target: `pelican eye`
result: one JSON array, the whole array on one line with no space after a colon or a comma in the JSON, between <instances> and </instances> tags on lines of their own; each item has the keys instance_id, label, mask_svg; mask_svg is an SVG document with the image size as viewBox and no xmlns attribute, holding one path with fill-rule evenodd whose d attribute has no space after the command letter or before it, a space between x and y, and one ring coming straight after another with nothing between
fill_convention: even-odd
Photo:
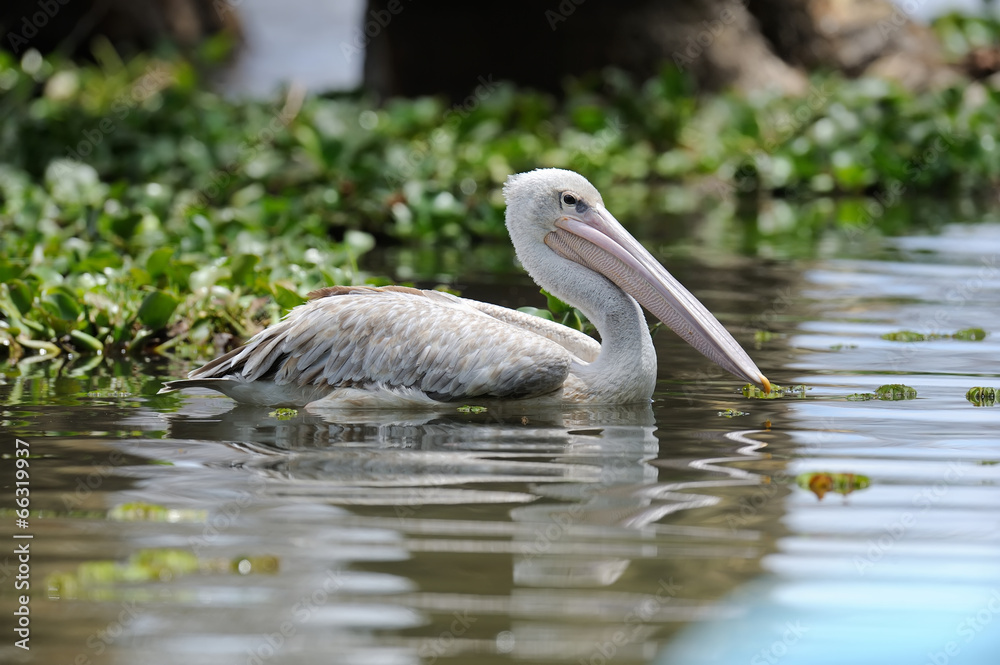
<instances>
[{"instance_id":1,"label":"pelican eye","mask_svg":"<svg viewBox=\"0 0 1000 665\"><path fill-rule=\"evenodd\" d=\"M576 206L578 199L573 195L569 193L565 193L562 197L562 201L565 205L570 206Z\"/></svg>"}]
</instances>

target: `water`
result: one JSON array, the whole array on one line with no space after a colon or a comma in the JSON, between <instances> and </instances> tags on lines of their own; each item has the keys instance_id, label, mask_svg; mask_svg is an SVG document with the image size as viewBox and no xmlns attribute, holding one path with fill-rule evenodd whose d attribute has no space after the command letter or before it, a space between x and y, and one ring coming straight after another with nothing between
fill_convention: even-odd
<instances>
[{"instance_id":1,"label":"water","mask_svg":"<svg viewBox=\"0 0 1000 665\"><path fill-rule=\"evenodd\" d=\"M947 224L931 232L852 245L777 264L675 243L663 259L738 336L773 382L808 388L781 400L746 400L737 381L717 373L667 331L655 337L662 368L655 400L648 408L526 411L515 405L485 413L276 414L208 395L154 396L161 379L184 371L174 366L42 361L9 370L0 383L4 527L0 598L5 619L0 660L13 663L670 663L809 663L992 664L1000 659L1000 406L975 407L964 395L973 386L999 387L1000 329L1000 224ZM15 648L9 627L17 598L13 532L30 535L30 652ZM499 287L481 274L462 273L464 293L518 305L537 296L522 277ZM30 444L30 526L15 529L13 473L16 437ZM974 326L991 333L981 341L886 342L879 335L901 329L947 334ZM915 399L848 401L845 396L900 382L917 390ZM423 256L386 256L420 275L447 272ZM754 342L753 327L775 333Z\"/></svg>"}]
</instances>

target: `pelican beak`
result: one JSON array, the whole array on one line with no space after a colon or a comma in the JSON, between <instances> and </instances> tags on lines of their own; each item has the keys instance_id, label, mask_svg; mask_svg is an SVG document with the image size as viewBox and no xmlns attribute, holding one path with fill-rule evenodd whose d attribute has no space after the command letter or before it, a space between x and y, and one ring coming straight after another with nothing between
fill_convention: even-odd
<instances>
[{"instance_id":1,"label":"pelican beak","mask_svg":"<svg viewBox=\"0 0 1000 665\"><path fill-rule=\"evenodd\" d=\"M549 233L545 238L546 244L563 257L588 267L605 276L636 300L698 351L727 371L742 379L761 386L765 392L770 393L770 383L736 341L714 316L688 291L604 208L580 205L574 210L566 212L556 223L557 230Z\"/></svg>"}]
</instances>

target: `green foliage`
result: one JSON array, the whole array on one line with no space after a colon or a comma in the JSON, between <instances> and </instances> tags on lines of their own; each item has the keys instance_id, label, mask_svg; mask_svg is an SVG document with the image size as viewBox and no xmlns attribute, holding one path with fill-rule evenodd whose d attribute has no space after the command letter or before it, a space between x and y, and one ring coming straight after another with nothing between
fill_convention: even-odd
<instances>
[{"instance_id":1,"label":"green foliage","mask_svg":"<svg viewBox=\"0 0 1000 665\"><path fill-rule=\"evenodd\" d=\"M938 18L933 22L932 26L947 56L955 60L965 57L973 50L979 48L995 48L1000 41L1000 20L987 15L976 16L951 13Z\"/></svg>"},{"instance_id":2,"label":"green foliage","mask_svg":"<svg viewBox=\"0 0 1000 665\"><path fill-rule=\"evenodd\" d=\"M533 307L520 307L519 311L552 321L557 322L586 334L594 334L596 329L583 314L580 310L567 304L543 289L539 290L547 299L547 310Z\"/></svg>"},{"instance_id":3,"label":"green foliage","mask_svg":"<svg viewBox=\"0 0 1000 665\"><path fill-rule=\"evenodd\" d=\"M187 61L98 59L104 66L70 64L28 51L20 60L0 52L0 325L0 355L132 352L196 357L224 350L280 317L315 287L366 281L355 262L379 240L426 246L468 248L477 240L505 237L501 185L510 173L548 165L584 172L603 192L608 206L621 219L689 210L750 194L845 194L835 222L848 230L907 223L906 216L889 214L893 207L916 192L970 192L990 188L1000 177L995 141L1000 93L985 86L973 96L961 86L932 95L912 95L888 82L817 76L806 98L784 98L764 92L745 99L732 93L696 99L686 77L672 68L641 84L614 70L569 83L564 100L499 84L472 110L452 108L442 99L392 100L381 108L360 95L235 101L208 90ZM759 226L817 228L829 222L830 212L820 207L797 218L779 201L760 214ZM955 19L938 25L957 44L977 45L993 26ZM587 326L579 312L549 300L551 318L581 330Z\"/></svg>"}]
</instances>

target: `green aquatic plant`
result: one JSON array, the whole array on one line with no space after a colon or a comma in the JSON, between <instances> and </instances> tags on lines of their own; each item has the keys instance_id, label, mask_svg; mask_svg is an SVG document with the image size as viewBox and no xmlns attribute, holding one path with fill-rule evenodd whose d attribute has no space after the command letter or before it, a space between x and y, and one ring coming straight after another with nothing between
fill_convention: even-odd
<instances>
[{"instance_id":1,"label":"green aquatic plant","mask_svg":"<svg viewBox=\"0 0 1000 665\"><path fill-rule=\"evenodd\" d=\"M879 400L894 401L914 399L917 395L917 391L913 388L902 384L887 384L878 387L873 393L856 393L849 395L844 399L851 401L868 401L877 399Z\"/></svg>"},{"instance_id":2,"label":"green aquatic plant","mask_svg":"<svg viewBox=\"0 0 1000 665\"><path fill-rule=\"evenodd\" d=\"M913 399L917 396L917 392L914 388L901 384L887 384L879 387L875 390L875 394L878 399L885 400L906 400Z\"/></svg>"},{"instance_id":3,"label":"green aquatic plant","mask_svg":"<svg viewBox=\"0 0 1000 665\"><path fill-rule=\"evenodd\" d=\"M69 599L105 596L108 587L125 584L167 582L180 577L198 574L220 574L224 573L249 574L276 574L280 567L280 558L270 555L239 556L234 558L203 559L186 550L163 548L138 550L124 562L112 560L94 560L80 563L74 572L58 571L47 575L45 583L49 598Z\"/></svg>"},{"instance_id":4,"label":"green aquatic plant","mask_svg":"<svg viewBox=\"0 0 1000 665\"><path fill-rule=\"evenodd\" d=\"M117 505L108 511L107 519L112 521L129 522L194 522L198 523L203 522L207 519L208 512L206 510L194 509L168 508L161 505L138 502Z\"/></svg>"},{"instance_id":5,"label":"green aquatic plant","mask_svg":"<svg viewBox=\"0 0 1000 665\"><path fill-rule=\"evenodd\" d=\"M888 341L911 342L924 341L928 339L928 336L924 334L906 330L905 330L882 334L881 338Z\"/></svg>"},{"instance_id":6,"label":"green aquatic plant","mask_svg":"<svg viewBox=\"0 0 1000 665\"><path fill-rule=\"evenodd\" d=\"M991 406L996 403L997 393L997 389L990 387L973 387L968 390L965 396L967 400L975 406Z\"/></svg>"},{"instance_id":7,"label":"green aquatic plant","mask_svg":"<svg viewBox=\"0 0 1000 665\"><path fill-rule=\"evenodd\" d=\"M811 472L799 474L796 478L796 482L799 487L813 492L821 501L826 494L831 491L845 496L859 490L867 489L870 485L870 478L867 476L849 473Z\"/></svg>"},{"instance_id":8,"label":"green aquatic plant","mask_svg":"<svg viewBox=\"0 0 1000 665\"><path fill-rule=\"evenodd\" d=\"M787 217L796 237L818 237L832 222L848 233L883 228L895 231L908 217L893 213L904 192L976 191L994 186L1000 171L990 140L1000 108L998 95L968 96L961 85L934 95L913 95L887 82L816 75L811 102L766 93L750 99L730 93L693 98L685 75L669 65L660 75L642 83L615 71L570 83L563 98L501 85L469 113L456 114L443 98L395 99L381 106L362 96L303 97L293 89L280 99L228 99L198 79L199 63L143 56L108 67L81 65L28 52L19 58L0 51L0 82L4 119L0 144L0 356L11 360L67 354L209 356L232 347L276 319L316 287L367 282L356 261L379 241L465 251L484 240L505 238L501 185L509 174L545 165L585 172L621 220L708 208L753 193L844 194L835 210L796 217L781 199L760 214ZM957 20L940 24L953 43L979 44L985 24ZM580 313L550 302L547 310L554 320L587 331ZM872 195L885 214L871 217Z\"/></svg>"},{"instance_id":9,"label":"green aquatic plant","mask_svg":"<svg viewBox=\"0 0 1000 665\"><path fill-rule=\"evenodd\" d=\"M950 334L942 333L932 333L926 334L905 330L888 333L881 335L882 339L890 341L909 342L915 342L945 339L953 339L965 341L980 341L987 336L987 332L980 328L969 328L960 330Z\"/></svg>"},{"instance_id":10,"label":"green aquatic plant","mask_svg":"<svg viewBox=\"0 0 1000 665\"><path fill-rule=\"evenodd\" d=\"M987 336L987 332L980 328L969 328L957 331L951 335L951 338L959 340L970 341L980 341Z\"/></svg>"},{"instance_id":11,"label":"green aquatic plant","mask_svg":"<svg viewBox=\"0 0 1000 665\"><path fill-rule=\"evenodd\" d=\"M772 383L770 393L766 393L758 387L752 384L745 384L742 389L742 394L749 399L779 399L785 397L790 397L805 398L807 391L811 389L801 384L785 387Z\"/></svg>"}]
</instances>

